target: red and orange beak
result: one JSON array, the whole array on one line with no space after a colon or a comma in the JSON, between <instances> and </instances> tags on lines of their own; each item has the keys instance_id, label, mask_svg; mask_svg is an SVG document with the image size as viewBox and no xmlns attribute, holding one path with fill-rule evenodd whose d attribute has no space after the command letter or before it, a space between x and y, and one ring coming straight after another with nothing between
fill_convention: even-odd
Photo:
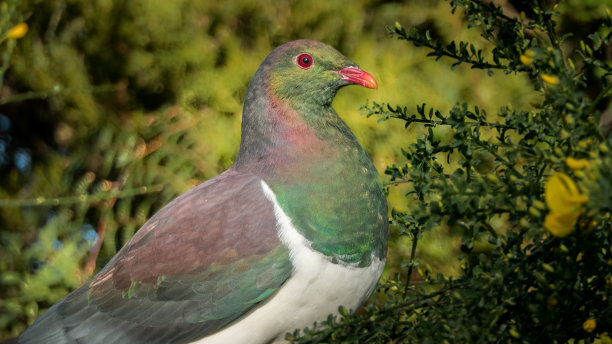
<instances>
[{"instance_id":1,"label":"red and orange beak","mask_svg":"<svg viewBox=\"0 0 612 344\"><path fill-rule=\"evenodd\" d=\"M348 81L348 82L356 84L372 89L377 89L377 83L373 76L357 67L354 67L345 67L337 72L342 76L342 80Z\"/></svg>"}]
</instances>

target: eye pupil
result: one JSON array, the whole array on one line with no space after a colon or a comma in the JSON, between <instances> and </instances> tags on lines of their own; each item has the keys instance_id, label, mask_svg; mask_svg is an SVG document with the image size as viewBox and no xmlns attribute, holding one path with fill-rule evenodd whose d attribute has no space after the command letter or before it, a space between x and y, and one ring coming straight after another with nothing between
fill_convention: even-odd
<instances>
[{"instance_id":1,"label":"eye pupil","mask_svg":"<svg viewBox=\"0 0 612 344\"><path fill-rule=\"evenodd\" d=\"M303 57L302 59L302 63L306 65L309 64L310 61L308 57Z\"/></svg>"}]
</instances>

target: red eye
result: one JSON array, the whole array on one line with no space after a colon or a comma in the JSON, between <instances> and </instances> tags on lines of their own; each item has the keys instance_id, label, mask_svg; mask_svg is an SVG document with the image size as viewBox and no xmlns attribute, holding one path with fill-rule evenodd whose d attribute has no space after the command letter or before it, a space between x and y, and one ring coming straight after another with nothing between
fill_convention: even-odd
<instances>
[{"instance_id":1,"label":"red eye","mask_svg":"<svg viewBox=\"0 0 612 344\"><path fill-rule=\"evenodd\" d=\"M310 68L313 64L313 59L311 55L306 53L301 54L296 57L296 62L301 68L306 69Z\"/></svg>"}]
</instances>

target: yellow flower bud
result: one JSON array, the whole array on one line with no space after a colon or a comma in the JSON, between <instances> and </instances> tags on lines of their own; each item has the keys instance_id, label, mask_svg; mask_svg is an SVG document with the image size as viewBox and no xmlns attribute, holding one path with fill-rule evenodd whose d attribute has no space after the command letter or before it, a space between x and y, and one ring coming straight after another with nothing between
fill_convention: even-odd
<instances>
[{"instance_id":1,"label":"yellow flower bud","mask_svg":"<svg viewBox=\"0 0 612 344\"><path fill-rule=\"evenodd\" d=\"M492 173L490 173L486 176L489 181L489 182L494 183L500 182L496 174Z\"/></svg>"},{"instance_id":2,"label":"yellow flower bud","mask_svg":"<svg viewBox=\"0 0 612 344\"><path fill-rule=\"evenodd\" d=\"M539 209L544 210L546 209L546 207L545 203L539 200L535 200L532 202L533 206L534 206Z\"/></svg>"},{"instance_id":3,"label":"yellow flower bud","mask_svg":"<svg viewBox=\"0 0 612 344\"><path fill-rule=\"evenodd\" d=\"M589 318L583 323L583 327L584 331L589 332L589 333L596 329L596 320L593 318Z\"/></svg>"},{"instance_id":4,"label":"yellow flower bud","mask_svg":"<svg viewBox=\"0 0 612 344\"><path fill-rule=\"evenodd\" d=\"M520 58L521 63L527 66L531 64L533 62L533 58L531 58L525 55L521 55Z\"/></svg>"},{"instance_id":5,"label":"yellow flower bud","mask_svg":"<svg viewBox=\"0 0 612 344\"><path fill-rule=\"evenodd\" d=\"M568 64L572 71L575 71L575 66L572 59L570 58L567 59L568 63Z\"/></svg>"},{"instance_id":6,"label":"yellow flower bud","mask_svg":"<svg viewBox=\"0 0 612 344\"><path fill-rule=\"evenodd\" d=\"M551 75L545 74L541 74L541 77L543 81L547 84L551 86L553 86L557 85L559 81L558 77Z\"/></svg>"},{"instance_id":7,"label":"yellow flower bud","mask_svg":"<svg viewBox=\"0 0 612 344\"><path fill-rule=\"evenodd\" d=\"M520 223L519 221L520 226L522 226L524 228L529 228L530 226L530 224L528 220L524 218L521 218Z\"/></svg>"},{"instance_id":8,"label":"yellow flower bud","mask_svg":"<svg viewBox=\"0 0 612 344\"><path fill-rule=\"evenodd\" d=\"M532 50L526 50L519 58L521 62L522 63L527 66L531 64L533 61L535 56L535 52Z\"/></svg>"},{"instance_id":9,"label":"yellow flower bud","mask_svg":"<svg viewBox=\"0 0 612 344\"><path fill-rule=\"evenodd\" d=\"M26 35L28 31L28 27L27 23L23 22L16 25L8 31L6 37L10 39L17 39L21 38Z\"/></svg>"},{"instance_id":10,"label":"yellow flower bud","mask_svg":"<svg viewBox=\"0 0 612 344\"><path fill-rule=\"evenodd\" d=\"M569 132L564 129L563 128L560 132L560 133L559 137L563 140L564 140L570 137L571 136Z\"/></svg>"},{"instance_id":11,"label":"yellow flower bud","mask_svg":"<svg viewBox=\"0 0 612 344\"><path fill-rule=\"evenodd\" d=\"M530 214L534 217L536 217L536 218L541 216L541 214L536 208L532 207L531 206L528 210Z\"/></svg>"},{"instance_id":12,"label":"yellow flower bud","mask_svg":"<svg viewBox=\"0 0 612 344\"><path fill-rule=\"evenodd\" d=\"M573 170L580 170L588 167L590 165L589 164L588 160L584 159L576 159L570 157L566 159L566 163L568 167L569 167Z\"/></svg>"}]
</instances>

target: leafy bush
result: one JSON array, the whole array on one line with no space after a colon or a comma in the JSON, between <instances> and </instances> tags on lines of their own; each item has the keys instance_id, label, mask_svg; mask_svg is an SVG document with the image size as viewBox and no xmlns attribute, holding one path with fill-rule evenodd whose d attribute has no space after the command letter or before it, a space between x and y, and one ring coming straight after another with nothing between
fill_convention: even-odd
<instances>
[{"instance_id":1,"label":"leafy bush","mask_svg":"<svg viewBox=\"0 0 612 344\"><path fill-rule=\"evenodd\" d=\"M463 12L469 28L477 28L483 38L494 45L490 52L478 49L470 42L443 42L416 28L406 29L399 24L389 28L390 35L428 50L431 57L453 59L452 68L464 64L486 73L527 74L538 96L530 108L520 109L508 104L493 115L477 107L460 102L447 113L419 104L414 112L407 106L375 103L362 107L365 114L384 120L395 119L404 127L422 125L425 132L401 149L406 163L390 165L386 171L391 184L408 184L407 201L413 206L406 211L393 211L393 224L413 242L410 259L406 259L404 271L379 287L381 302L371 303L361 315L349 316L345 309L340 319L329 318L321 329L297 331L287 338L296 343L334 342L487 343L551 343L611 341L612 326L612 231L610 215L612 208L612 173L611 141L599 124L608 111L602 101L610 97L612 69L607 52L612 34L612 19L609 11L602 14L598 27L586 37L573 37L571 31L560 33L558 3L529 2L517 16L507 15L500 6L475 0L452 0L452 12ZM436 240L431 231L440 226L447 226L461 235L461 273L455 277L434 273L420 264L414 255L421 242ZM568 52L573 43L578 47L576 52ZM414 281L415 270L423 281Z\"/></svg>"}]
</instances>

